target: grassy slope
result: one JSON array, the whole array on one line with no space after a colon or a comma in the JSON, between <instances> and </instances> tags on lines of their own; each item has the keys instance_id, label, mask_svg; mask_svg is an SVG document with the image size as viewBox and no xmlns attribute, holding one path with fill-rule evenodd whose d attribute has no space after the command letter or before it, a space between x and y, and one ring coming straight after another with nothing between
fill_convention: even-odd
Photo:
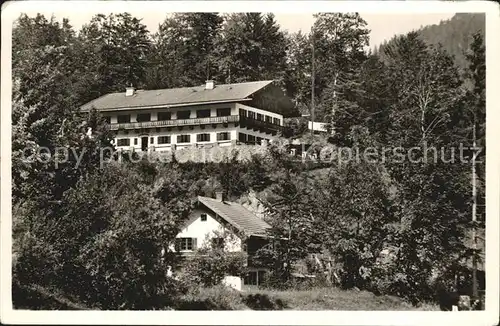
<instances>
[{"instance_id":1,"label":"grassy slope","mask_svg":"<svg viewBox=\"0 0 500 326\"><path fill-rule=\"evenodd\" d=\"M367 291L345 290L334 288L322 288L316 289L299 291L295 290L279 291L256 289L250 289L245 291L245 295L259 294L269 297L272 301L281 300L285 305L284 309L299 310L440 310L436 305L424 305L420 307L414 307L399 298L391 296L376 296L372 293Z\"/></svg>"},{"instance_id":2,"label":"grassy slope","mask_svg":"<svg viewBox=\"0 0 500 326\"><path fill-rule=\"evenodd\" d=\"M293 290L279 291L254 288L247 288L242 292L238 292L223 286L218 286L210 288L200 288L185 295L178 301L178 306L164 309L187 310L369 310L394 310L398 311L413 310L440 310L436 305L424 305L420 307L414 307L399 298L391 296L376 296L370 292L350 290L347 291L335 288L320 288L308 290ZM14 309L53 310L83 310L92 309L80 303L72 301L60 294L55 295L46 289L39 287L21 289L17 288L14 294Z\"/></svg>"}]
</instances>

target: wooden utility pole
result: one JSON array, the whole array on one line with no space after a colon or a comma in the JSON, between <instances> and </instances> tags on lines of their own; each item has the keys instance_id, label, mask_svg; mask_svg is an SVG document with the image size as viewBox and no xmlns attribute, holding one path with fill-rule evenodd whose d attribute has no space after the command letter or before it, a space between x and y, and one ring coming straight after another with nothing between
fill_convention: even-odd
<instances>
[{"instance_id":1,"label":"wooden utility pole","mask_svg":"<svg viewBox=\"0 0 500 326\"><path fill-rule=\"evenodd\" d=\"M473 221L472 230L472 244L474 252L472 259L472 293L473 299L477 299L478 297L477 267L477 242L476 233L477 211L477 189L476 164L475 160L476 142L476 118L474 113L473 130L473 136L472 171L472 223Z\"/></svg>"},{"instance_id":2,"label":"wooden utility pole","mask_svg":"<svg viewBox=\"0 0 500 326\"><path fill-rule=\"evenodd\" d=\"M335 73L334 82L334 90L333 92L334 104L332 108L331 117L331 122L330 120L331 126L331 133L333 136L334 130L333 128L334 124L334 118L335 112L337 108L337 94L336 92L337 82L339 74L338 72Z\"/></svg>"},{"instance_id":3,"label":"wooden utility pole","mask_svg":"<svg viewBox=\"0 0 500 326\"><path fill-rule=\"evenodd\" d=\"M311 135L314 135L314 131L315 111L315 41L314 26L314 22L311 28L311 32L312 54L312 59L311 66L312 64L311 77L311 88L312 86L311 93Z\"/></svg>"}]
</instances>

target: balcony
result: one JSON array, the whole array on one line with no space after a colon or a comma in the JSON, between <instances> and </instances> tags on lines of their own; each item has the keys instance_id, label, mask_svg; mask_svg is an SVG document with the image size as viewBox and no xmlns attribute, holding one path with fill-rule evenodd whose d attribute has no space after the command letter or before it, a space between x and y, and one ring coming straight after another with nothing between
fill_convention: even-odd
<instances>
[{"instance_id":1,"label":"balcony","mask_svg":"<svg viewBox=\"0 0 500 326\"><path fill-rule=\"evenodd\" d=\"M255 119L249 117L241 116L240 119L241 126L244 127L251 129L258 130L275 135L283 129L283 127L279 125L264 121Z\"/></svg>"},{"instance_id":2,"label":"balcony","mask_svg":"<svg viewBox=\"0 0 500 326\"><path fill-rule=\"evenodd\" d=\"M132 122L130 123L116 123L110 124L110 129L113 130L136 129L151 128L172 127L185 126L191 126L209 124L231 123L235 122L239 122L240 118L238 115L230 115L232 116L212 117L203 118L183 119L164 120L158 121Z\"/></svg>"}]
</instances>

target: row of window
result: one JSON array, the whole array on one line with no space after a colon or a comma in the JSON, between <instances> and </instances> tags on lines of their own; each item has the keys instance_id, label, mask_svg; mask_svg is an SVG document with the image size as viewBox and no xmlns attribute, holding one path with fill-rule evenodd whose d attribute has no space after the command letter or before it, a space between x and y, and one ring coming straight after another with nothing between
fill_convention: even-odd
<instances>
[{"instance_id":1,"label":"row of window","mask_svg":"<svg viewBox=\"0 0 500 326\"><path fill-rule=\"evenodd\" d=\"M190 238L184 237L182 238L177 238L175 241L175 247L176 251L192 251L197 249L197 238ZM211 239L212 248L223 248L224 246L224 239L219 237L215 237Z\"/></svg>"},{"instance_id":2,"label":"row of window","mask_svg":"<svg viewBox=\"0 0 500 326\"><path fill-rule=\"evenodd\" d=\"M177 238L175 241L175 249L178 251L192 250L196 250L197 246L197 239L195 238Z\"/></svg>"},{"instance_id":3,"label":"row of window","mask_svg":"<svg viewBox=\"0 0 500 326\"><path fill-rule=\"evenodd\" d=\"M262 140L267 140L266 138L258 137L240 132L238 136L238 140L243 143L256 144L261 144L262 142Z\"/></svg>"},{"instance_id":4,"label":"row of window","mask_svg":"<svg viewBox=\"0 0 500 326\"><path fill-rule=\"evenodd\" d=\"M279 125L280 125L280 119L278 118L269 116L251 111L249 111L244 109L240 109L239 111L239 115L245 117L247 117L251 119L261 121L272 124Z\"/></svg>"},{"instance_id":5,"label":"row of window","mask_svg":"<svg viewBox=\"0 0 500 326\"><path fill-rule=\"evenodd\" d=\"M211 142L211 133L202 133L196 135L197 142ZM191 135L187 134L183 135L177 135L177 143L191 143ZM217 141L221 141L230 140L230 136L229 132L221 132L216 134ZM158 136L157 144L171 144L171 136ZM130 146L130 138L122 138L117 140L117 146ZM134 137L134 145L138 145L138 139ZM149 143L154 144L154 139L152 136Z\"/></svg>"},{"instance_id":6,"label":"row of window","mask_svg":"<svg viewBox=\"0 0 500 326\"><path fill-rule=\"evenodd\" d=\"M139 113L136 117L136 122L142 122L151 121L151 113ZM207 118L211 116L211 110L209 109L196 110L196 118ZM171 120L171 112L157 112L157 121ZM117 115L117 123L131 123L131 114L125 114L123 115ZM217 117L227 116L231 116L231 108L220 108L216 110ZM191 111L177 111L177 119L190 119L191 115ZM105 117L108 123L110 123L110 117Z\"/></svg>"}]
</instances>

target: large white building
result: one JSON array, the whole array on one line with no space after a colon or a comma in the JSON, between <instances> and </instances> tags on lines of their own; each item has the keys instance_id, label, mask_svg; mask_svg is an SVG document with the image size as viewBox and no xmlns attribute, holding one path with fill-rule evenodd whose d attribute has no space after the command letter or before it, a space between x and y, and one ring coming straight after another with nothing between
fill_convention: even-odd
<instances>
[{"instance_id":1,"label":"large white building","mask_svg":"<svg viewBox=\"0 0 500 326\"><path fill-rule=\"evenodd\" d=\"M195 146L213 145L226 146L238 143L259 144L264 140L270 141L277 137L283 126L283 115L279 113L289 109L293 104L273 81L263 81L218 85L213 81L207 81L205 86L152 90L136 90L128 87L125 92L106 94L82 106L80 111L87 112L94 108L106 118L112 130L116 132L115 143L116 149L142 151L163 151Z\"/></svg>"}]
</instances>

